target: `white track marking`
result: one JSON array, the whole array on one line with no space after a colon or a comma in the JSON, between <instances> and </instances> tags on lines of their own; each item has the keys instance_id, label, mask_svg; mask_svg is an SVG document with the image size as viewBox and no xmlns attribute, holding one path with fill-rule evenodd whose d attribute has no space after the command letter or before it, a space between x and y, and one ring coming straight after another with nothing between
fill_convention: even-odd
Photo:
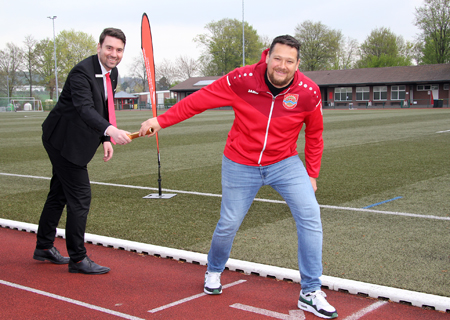
<instances>
[{"instance_id":1,"label":"white track marking","mask_svg":"<svg viewBox=\"0 0 450 320\"><path fill-rule=\"evenodd\" d=\"M145 320L145 319L133 316L112 310L104 308L83 302L65 297L43 291L28 287L6 281L0 279L0 284L6 285L14 288L24 290L30 292L48 297L66 302L97 311L109 314L126 319L135 320Z\"/></svg>"},{"instance_id":2,"label":"white track marking","mask_svg":"<svg viewBox=\"0 0 450 320\"><path fill-rule=\"evenodd\" d=\"M332 209L352 211L372 213L376 213L417 218L429 219L450 221L450 217L445 217L407 213L376 210L359 208L345 207L325 205L320 205L321 208L325 208ZM108 186L129 188L147 190L160 190L157 188L147 187L128 185L109 183L97 182L92 181L89 183L96 185L101 185ZM202 196L219 197L223 197L219 194L205 193L191 191L164 189L161 190L165 192L169 192L189 194ZM38 176L24 175L5 173L0 173L0 175L7 176L38 179L50 180L52 178ZM259 198L255 198L254 201L285 204L285 201L279 200L263 199Z\"/></svg>"},{"instance_id":3,"label":"white track marking","mask_svg":"<svg viewBox=\"0 0 450 320\"><path fill-rule=\"evenodd\" d=\"M205 293L201 293L196 295L195 295L179 300L163 306L149 310L148 312L153 313L167 309L195 299L208 295ZM242 283L246 282L246 280L238 280L238 281L225 285L221 288L225 289Z\"/></svg>"},{"instance_id":4,"label":"white track marking","mask_svg":"<svg viewBox=\"0 0 450 320\"><path fill-rule=\"evenodd\" d=\"M301 310L290 310L288 315L264 309L263 309L237 303L236 304L230 305L230 307L262 315L270 317L277 319L288 320L304 320L305 318L304 312Z\"/></svg>"},{"instance_id":5,"label":"white track marking","mask_svg":"<svg viewBox=\"0 0 450 320\"><path fill-rule=\"evenodd\" d=\"M389 303L386 301L379 301L375 303L353 314L349 316L342 320L357 320L369 313L377 309L387 303Z\"/></svg>"}]
</instances>

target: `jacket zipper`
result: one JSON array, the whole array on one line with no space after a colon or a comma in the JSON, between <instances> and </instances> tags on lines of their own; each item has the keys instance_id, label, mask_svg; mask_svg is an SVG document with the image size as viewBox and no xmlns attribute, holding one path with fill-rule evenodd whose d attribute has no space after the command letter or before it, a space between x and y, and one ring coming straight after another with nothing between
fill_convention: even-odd
<instances>
[{"instance_id":1,"label":"jacket zipper","mask_svg":"<svg viewBox=\"0 0 450 320\"><path fill-rule=\"evenodd\" d=\"M266 148L268 136L268 133L272 116L273 111L276 97L277 97L280 95L286 95L291 89L291 87L290 87L283 93L279 93L279 94L275 96L270 92L266 92L272 96L272 101L270 113L268 119L265 136L263 148L262 148L258 162L258 165L261 166L261 162L263 154Z\"/></svg>"},{"instance_id":2,"label":"jacket zipper","mask_svg":"<svg viewBox=\"0 0 450 320\"><path fill-rule=\"evenodd\" d=\"M264 143L263 147L260 153L260 156L258 161L258 165L261 166L261 162L263 154L266 148L268 136L268 133L272 116L274 106L276 97L271 94L272 96L272 100L270 112L268 119L265 136Z\"/></svg>"}]
</instances>

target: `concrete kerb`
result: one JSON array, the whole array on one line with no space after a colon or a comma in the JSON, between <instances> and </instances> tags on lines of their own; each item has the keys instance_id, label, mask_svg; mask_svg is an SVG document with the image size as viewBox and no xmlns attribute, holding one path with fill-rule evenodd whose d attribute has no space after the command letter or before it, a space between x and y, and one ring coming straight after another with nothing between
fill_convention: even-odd
<instances>
[{"instance_id":1,"label":"concrete kerb","mask_svg":"<svg viewBox=\"0 0 450 320\"><path fill-rule=\"evenodd\" d=\"M377 299L388 300L399 303L406 303L418 307L431 307L438 311L450 312L450 298L446 297L378 285L323 275L321 278L323 286L335 291L342 291L357 295L362 295ZM207 255L199 253L165 247L97 235L85 233L85 242L112 248L135 252L202 265L207 265ZM229 259L226 266L229 270L251 274L299 283L300 277L298 270L290 269L233 259ZM34 224L27 223L4 219L0 219L0 226L12 229L36 233L38 226ZM65 238L65 229L57 229L57 237Z\"/></svg>"}]
</instances>

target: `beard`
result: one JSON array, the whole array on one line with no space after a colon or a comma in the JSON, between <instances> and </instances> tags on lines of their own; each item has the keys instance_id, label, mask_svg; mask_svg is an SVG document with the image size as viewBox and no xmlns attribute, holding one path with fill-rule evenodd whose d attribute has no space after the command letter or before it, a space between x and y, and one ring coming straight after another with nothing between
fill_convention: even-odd
<instances>
[{"instance_id":1,"label":"beard","mask_svg":"<svg viewBox=\"0 0 450 320\"><path fill-rule=\"evenodd\" d=\"M271 73L268 69L267 74L269 80L275 87L282 88L286 86L292 81L293 77L293 74L292 76L287 73L286 73L284 78L276 78L275 76L275 72L278 70L273 70Z\"/></svg>"}]
</instances>

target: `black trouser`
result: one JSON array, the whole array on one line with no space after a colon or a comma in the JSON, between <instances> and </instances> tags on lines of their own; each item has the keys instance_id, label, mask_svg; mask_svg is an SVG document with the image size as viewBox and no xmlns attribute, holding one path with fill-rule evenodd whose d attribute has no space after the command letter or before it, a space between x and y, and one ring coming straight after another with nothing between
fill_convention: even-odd
<instances>
[{"instance_id":1,"label":"black trouser","mask_svg":"<svg viewBox=\"0 0 450 320\"><path fill-rule=\"evenodd\" d=\"M40 218L37 236L37 243L36 248L41 249L49 249L53 246L57 227L64 208L67 204L66 241L67 250L71 259L75 262L82 260L86 255L86 249L84 245L84 237L91 199L91 191L88 173L87 166L77 166L61 156L59 151L53 148L48 142L43 140L44 146L47 152L53 167L53 175L50 184L50 190Z\"/></svg>"}]
</instances>

